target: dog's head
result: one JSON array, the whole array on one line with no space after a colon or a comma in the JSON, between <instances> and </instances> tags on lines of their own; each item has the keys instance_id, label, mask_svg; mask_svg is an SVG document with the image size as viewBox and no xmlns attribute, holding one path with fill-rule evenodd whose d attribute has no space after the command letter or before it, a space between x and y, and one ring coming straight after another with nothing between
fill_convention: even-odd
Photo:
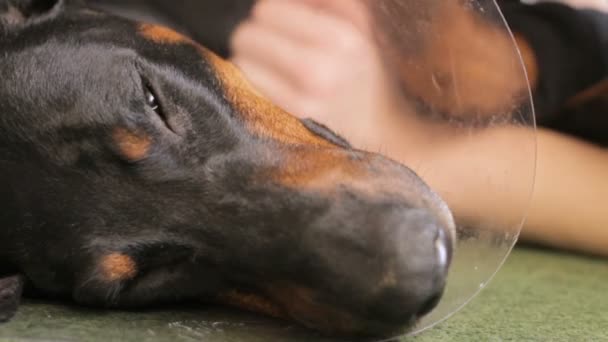
<instances>
[{"instance_id":1,"label":"dog's head","mask_svg":"<svg viewBox=\"0 0 608 342\"><path fill-rule=\"evenodd\" d=\"M136 307L155 303L191 300L218 302L294 320L313 328L340 334L392 334L435 307L444 287L453 243L454 223L444 203L408 168L378 155L355 150L328 129L312 121L299 120L272 105L253 90L233 66L187 38L163 27L132 22L90 10L71 0L1 0L0 7L0 182L2 206L0 237L0 272L24 275L34 289L48 295L70 297L83 304L117 307Z\"/></svg>"}]
</instances>

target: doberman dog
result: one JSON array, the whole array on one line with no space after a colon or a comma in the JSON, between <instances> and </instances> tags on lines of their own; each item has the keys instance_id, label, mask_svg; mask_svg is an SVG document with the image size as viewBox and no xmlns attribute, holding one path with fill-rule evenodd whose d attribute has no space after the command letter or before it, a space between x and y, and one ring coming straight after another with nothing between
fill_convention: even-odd
<instances>
[{"instance_id":1,"label":"doberman dog","mask_svg":"<svg viewBox=\"0 0 608 342\"><path fill-rule=\"evenodd\" d=\"M22 289L28 294L75 301L79 304L105 308L134 308L176 302L220 303L294 321L311 328L333 334L354 335L388 335L401 331L435 306L443 291L454 245L454 220L445 203L410 169L379 155L357 150L327 128L311 120L299 120L272 105L252 89L232 65L186 37L164 27L134 22L92 9L77 0L0 0L0 198L3 208L0 214L0 320L8 320L17 308Z\"/></svg>"}]
</instances>

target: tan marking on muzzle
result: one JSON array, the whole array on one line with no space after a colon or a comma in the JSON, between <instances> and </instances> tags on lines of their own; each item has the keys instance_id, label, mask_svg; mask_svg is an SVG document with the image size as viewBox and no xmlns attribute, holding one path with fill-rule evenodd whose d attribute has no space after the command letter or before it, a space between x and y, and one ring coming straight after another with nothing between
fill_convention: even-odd
<instances>
[{"instance_id":1,"label":"tan marking on muzzle","mask_svg":"<svg viewBox=\"0 0 608 342\"><path fill-rule=\"evenodd\" d=\"M269 175L263 175L268 177L263 177L266 181L270 179L284 186L297 189L332 190L342 185L346 184L353 185L358 180L371 179L372 175L366 160L353 160L349 158L347 151L336 148L320 150L316 149L310 149L291 151L284 151L281 155L282 161L280 166ZM373 192L369 183L364 182L360 185L367 187L368 192Z\"/></svg>"},{"instance_id":2,"label":"tan marking on muzzle","mask_svg":"<svg viewBox=\"0 0 608 342\"><path fill-rule=\"evenodd\" d=\"M152 139L148 134L141 132L135 132L123 127L116 127L112 133L112 138L115 144L116 144L121 155L129 161L134 162L144 159L147 157L152 145Z\"/></svg>"},{"instance_id":3,"label":"tan marking on muzzle","mask_svg":"<svg viewBox=\"0 0 608 342\"><path fill-rule=\"evenodd\" d=\"M311 328L333 333L334 332L348 333L354 331L358 325L357 320L351 315L324 304L317 301L317 296L313 290L307 288L291 286L268 286L269 295L273 298L272 300L260 295L234 290L222 293L217 297L220 303L252 312L263 314L271 317L283 319L293 319Z\"/></svg>"},{"instance_id":4,"label":"tan marking on muzzle","mask_svg":"<svg viewBox=\"0 0 608 342\"><path fill-rule=\"evenodd\" d=\"M201 49L203 56L213 67L223 87L225 95L248 125L250 131L259 136L269 138L289 145L311 145L329 147L335 145L309 131L297 118L281 109L260 94L250 83L236 66L205 49Z\"/></svg>"},{"instance_id":5,"label":"tan marking on muzzle","mask_svg":"<svg viewBox=\"0 0 608 342\"><path fill-rule=\"evenodd\" d=\"M104 280L111 282L128 280L134 278L137 273L137 266L134 260L130 256L120 253L111 253L101 258L100 265L101 274Z\"/></svg>"},{"instance_id":6,"label":"tan marking on muzzle","mask_svg":"<svg viewBox=\"0 0 608 342\"><path fill-rule=\"evenodd\" d=\"M139 25L139 33L145 38L157 43L164 44L172 44L193 43L191 39L169 28L163 26L145 23Z\"/></svg>"},{"instance_id":7,"label":"tan marking on muzzle","mask_svg":"<svg viewBox=\"0 0 608 342\"><path fill-rule=\"evenodd\" d=\"M288 146L274 150L275 155L271 158L280 158L280 165L269 173L263 171L259 176L259 180L264 183L271 179L281 185L298 189L334 190L341 184L347 184L351 185L355 182L369 193L375 193L377 189L370 183L365 181L374 176L366 159L352 158L352 151L339 147L309 131L298 119L275 106L259 94L243 77L238 69L232 64L208 52L207 58L215 67L229 100L236 108L248 126L250 130L259 136L266 137Z\"/></svg>"},{"instance_id":8,"label":"tan marking on muzzle","mask_svg":"<svg viewBox=\"0 0 608 342\"><path fill-rule=\"evenodd\" d=\"M261 296L249 293L246 293L236 290L221 293L218 297L219 302L223 304L242 309L247 311L254 312L277 318L287 318L286 313L278 306L267 299Z\"/></svg>"},{"instance_id":9,"label":"tan marking on muzzle","mask_svg":"<svg viewBox=\"0 0 608 342\"><path fill-rule=\"evenodd\" d=\"M380 156L364 152L349 151L335 148L322 150L308 149L292 151L288 150L281 153L282 162L269 176L262 179L271 179L284 186L296 189L305 189L330 193L346 186L350 190L372 198L379 195L394 195L410 199L410 203L422 207L426 206L423 201L428 190L423 185L422 181L411 173L407 172L399 165Z\"/></svg>"},{"instance_id":10,"label":"tan marking on muzzle","mask_svg":"<svg viewBox=\"0 0 608 342\"><path fill-rule=\"evenodd\" d=\"M455 242L455 226L454 219L449 209L438 194L434 193L419 177L412 172L408 172L403 166L377 155L369 153L332 149L317 150L313 149L280 152L282 161L278 167L268 172L263 172L258 175L258 181L262 183L271 180L283 186L298 190L310 190L331 197L341 190L346 189L353 193L365 196L369 199L378 198L378 199L391 197L404 199L410 206L418 208L426 208L435 213L451 239ZM392 275L388 274L384 280L387 284L391 283Z\"/></svg>"},{"instance_id":11,"label":"tan marking on muzzle","mask_svg":"<svg viewBox=\"0 0 608 342\"><path fill-rule=\"evenodd\" d=\"M361 328L361 322L349 313L331 306L320 301L316 292L309 288L294 286L272 287L271 292L284 307L289 317L298 321L306 326L329 333L352 333Z\"/></svg>"}]
</instances>

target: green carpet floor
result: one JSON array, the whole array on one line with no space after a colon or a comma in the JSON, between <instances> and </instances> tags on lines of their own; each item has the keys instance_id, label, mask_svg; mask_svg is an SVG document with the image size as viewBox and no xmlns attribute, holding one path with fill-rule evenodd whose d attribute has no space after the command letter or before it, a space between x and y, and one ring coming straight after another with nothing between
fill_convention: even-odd
<instances>
[{"instance_id":1,"label":"green carpet floor","mask_svg":"<svg viewBox=\"0 0 608 342\"><path fill-rule=\"evenodd\" d=\"M467 307L447 321L417 336L403 339L408 342L448 341L608 341L608 261L549 251L523 248L515 250L492 283ZM97 312L39 302L26 302L13 322L0 326L0 342L17 341L156 341L180 342L185 341L225 342L248 341L256 342L291 341L330 341L295 327L250 315L213 308L204 310L188 309L159 311L140 313L114 312Z\"/></svg>"}]
</instances>

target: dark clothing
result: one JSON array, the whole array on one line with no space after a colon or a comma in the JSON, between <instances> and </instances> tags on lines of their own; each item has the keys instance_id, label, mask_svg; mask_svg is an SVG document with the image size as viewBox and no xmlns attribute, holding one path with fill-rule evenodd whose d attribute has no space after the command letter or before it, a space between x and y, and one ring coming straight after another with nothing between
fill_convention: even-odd
<instances>
[{"instance_id":1,"label":"dark clothing","mask_svg":"<svg viewBox=\"0 0 608 342\"><path fill-rule=\"evenodd\" d=\"M542 113L553 112L568 98L598 82L607 74L607 67L608 59L604 55L602 50L606 50L608 46L601 47L601 31L589 17L589 13L575 10L564 5L553 3L538 4L533 6L510 2L505 2L501 7L511 29L523 35L527 41L532 47L537 58L537 63L540 73L540 82L535 92L537 96L537 107Z\"/></svg>"},{"instance_id":2,"label":"dark clothing","mask_svg":"<svg viewBox=\"0 0 608 342\"><path fill-rule=\"evenodd\" d=\"M608 14L589 10L578 10L559 3L544 3L533 5L528 5L515 1L504 0L499 3L507 21L512 30L523 36L533 49L539 71L539 83L533 90L536 111L539 124L607 146L608 142Z\"/></svg>"}]
</instances>

